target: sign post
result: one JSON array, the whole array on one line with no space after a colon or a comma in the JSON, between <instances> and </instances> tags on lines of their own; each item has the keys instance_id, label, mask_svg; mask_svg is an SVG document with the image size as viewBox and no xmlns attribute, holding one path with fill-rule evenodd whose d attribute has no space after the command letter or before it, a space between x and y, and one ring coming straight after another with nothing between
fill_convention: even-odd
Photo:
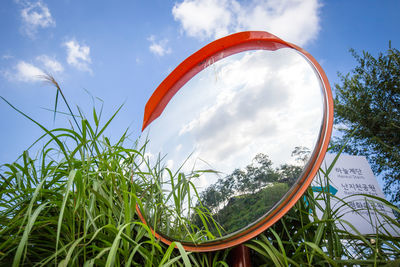
<instances>
[{"instance_id":1,"label":"sign post","mask_svg":"<svg viewBox=\"0 0 400 267\"><path fill-rule=\"evenodd\" d=\"M331 196L330 200L331 210L338 210L337 217L341 219L337 223L338 227L351 233L355 233L350 224L362 235L378 234L390 235L396 237L400 237L400 230L393 225L390 220L396 220L392 210L383 203L374 197L386 199L365 157L363 156L353 156L341 154L328 175L329 179L321 176L316 176L311 185L314 195L318 196L318 192L329 192ZM327 153L321 167L324 172L330 167L336 155ZM320 219L326 204L324 200L317 197L318 202L321 206L323 210L317 210L317 215ZM342 222L347 221L349 224Z\"/></svg>"}]
</instances>

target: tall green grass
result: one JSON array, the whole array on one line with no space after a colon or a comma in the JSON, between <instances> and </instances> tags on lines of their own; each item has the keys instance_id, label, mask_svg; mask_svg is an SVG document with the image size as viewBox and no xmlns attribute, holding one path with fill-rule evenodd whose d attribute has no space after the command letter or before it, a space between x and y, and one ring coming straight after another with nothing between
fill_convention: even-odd
<instances>
[{"instance_id":1,"label":"tall green grass","mask_svg":"<svg viewBox=\"0 0 400 267\"><path fill-rule=\"evenodd\" d=\"M94 108L88 116L78 108L73 114L71 107L67 106L73 122L69 127L48 129L3 99L12 108L43 130L43 135L35 142L36 146L23 152L17 161L0 166L0 266L229 266L229 250L206 253L196 253L186 252L178 241L168 246L155 239L148 226L141 222L136 212L136 203L144 209L150 205L143 196L147 192L157 192L157 174L161 171L159 166L149 166L144 156L144 148L129 140L127 132L112 140L103 134L118 113L120 108L109 118L103 120L102 112ZM308 189L304 197L279 222L259 236L245 244L251 251L253 266L375 266L387 264L400 264L399 260L392 262L400 257L400 244L398 238L380 234L365 236L348 232L338 229L336 222L341 220L340 211L346 204L336 207L330 207L330 200L335 197L326 192L315 193ZM193 190L176 181L172 186L178 190ZM328 179L331 166L319 174L322 179ZM57 88L57 95L63 93L57 83L50 76L49 81ZM381 199L376 198L372 201L378 201L397 211L396 207ZM172 193L170 197L179 205L179 195ZM316 216L318 209L322 210L322 219ZM322 208L317 200L324 201L326 208ZM182 179L190 180L183 174L176 174ZM400 226L396 220L391 220L392 225ZM200 234L209 235L206 230ZM68 104L63 94L64 104Z\"/></svg>"}]
</instances>

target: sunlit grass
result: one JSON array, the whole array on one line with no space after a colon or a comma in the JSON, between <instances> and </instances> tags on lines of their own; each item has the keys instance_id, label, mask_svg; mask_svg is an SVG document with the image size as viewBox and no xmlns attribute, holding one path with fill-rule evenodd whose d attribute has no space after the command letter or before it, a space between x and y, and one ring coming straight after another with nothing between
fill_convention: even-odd
<instances>
[{"instance_id":1,"label":"sunlit grass","mask_svg":"<svg viewBox=\"0 0 400 267\"><path fill-rule=\"evenodd\" d=\"M39 143L43 144L37 152L26 150L16 162L2 165L0 176L0 266L7 266L215 266L227 266L229 250L210 253L196 253L186 252L178 241L168 246L155 239L148 227L140 221L135 208L137 203L145 211L152 203L143 195L160 192L156 187L160 166L149 166L144 157L144 147L138 147L135 142L130 141L126 132L113 142L103 134L120 110L103 122L101 111L94 109L88 117L80 110L76 111L73 124L66 128L48 129L10 104L12 108L44 130ZM254 266L349 266L353 265L370 266L386 264L400 257L400 246L399 239L388 234L378 234L367 236L338 229L336 222L340 222L355 230L357 226L341 221L340 210L348 206L344 200L342 206L330 207L330 200L335 197L326 192L317 193L308 190L303 198L279 222L259 236L245 244L250 248ZM172 190L167 197L159 195L158 203L171 200L177 208L170 213L179 214L182 208L181 201L185 194L197 194L189 182L190 174L170 174ZM203 228L194 239L201 240L203 234L208 239L212 233ZM318 174L326 182L333 165ZM382 199L371 199L398 211L396 207ZM400 226L396 220L387 218L392 225ZM182 222L181 232L190 224ZM326 208L322 208L317 199L324 201ZM318 209L322 211L322 218L316 216ZM56 84L57 91L62 92Z\"/></svg>"}]
</instances>

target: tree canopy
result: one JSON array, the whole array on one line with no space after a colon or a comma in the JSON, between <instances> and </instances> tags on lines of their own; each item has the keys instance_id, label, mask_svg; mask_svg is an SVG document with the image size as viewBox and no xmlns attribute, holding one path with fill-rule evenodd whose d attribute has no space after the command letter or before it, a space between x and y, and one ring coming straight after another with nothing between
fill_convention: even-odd
<instances>
[{"instance_id":1,"label":"tree canopy","mask_svg":"<svg viewBox=\"0 0 400 267\"><path fill-rule=\"evenodd\" d=\"M285 195L301 174L304 166L308 161L311 151L305 147L295 147L291 155L298 163L295 165L286 163L275 167L273 163L268 156L262 153L256 154L251 163L241 169L236 169L231 173L222 178L218 179L215 183L210 185L201 192L200 197L197 207L203 207L212 214L212 216L221 228L226 234L231 233L244 227L254 222L271 209ZM194 214L191 220L201 228L204 223L197 214ZM216 235L218 232L214 224L208 225L208 229Z\"/></svg>"},{"instance_id":2,"label":"tree canopy","mask_svg":"<svg viewBox=\"0 0 400 267\"><path fill-rule=\"evenodd\" d=\"M251 164L247 165L244 169L237 169L223 178L218 179L216 183L209 186L202 192L200 197L202 204L211 210L215 210L219 208L224 204L228 204L232 197L239 195L255 194L266 186L275 183L285 183L291 186L299 177L303 169L301 165L284 164L277 168L273 168L273 163L268 156L262 153L258 153L254 158ZM309 151L307 148L300 147L296 147L291 156L296 156L296 160L302 159L308 155Z\"/></svg>"},{"instance_id":3,"label":"tree canopy","mask_svg":"<svg viewBox=\"0 0 400 267\"><path fill-rule=\"evenodd\" d=\"M389 48L385 53L381 53L376 57L365 51L360 55L352 49L351 52L358 64L351 72L345 75L338 73L342 83L335 85L335 124L342 135L334 140L335 149L339 150L341 145L348 139L345 151L356 155L366 155L376 175L382 174L385 183L384 192L391 197L394 202L400 202L400 52L389 44Z\"/></svg>"}]
</instances>

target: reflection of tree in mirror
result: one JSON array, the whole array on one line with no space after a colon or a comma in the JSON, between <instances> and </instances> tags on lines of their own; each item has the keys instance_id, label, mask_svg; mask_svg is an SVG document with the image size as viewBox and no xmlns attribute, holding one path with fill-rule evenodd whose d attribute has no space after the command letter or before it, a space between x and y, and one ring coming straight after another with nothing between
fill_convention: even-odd
<instances>
[{"instance_id":1,"label":"reflection of tree in mirror","mask_svg":"<svg viewBox=\"0 0 400 267\"><path fill-rule=\"evenodd\" d=\"M210 185L200 193L194 183L201 175L216 174L213 170L199 170L188 173L183 173L180 167L175 173L161 164L165 160L160 157L154 167L149 168L149 162L145 163L150 172L142 177L150 186L141 193L142 210L149 225L159 233L173 239L197 243L221 237L241 229L254 222L268 212L288 191L298 178L307 162L310 151L303 147L296 147L291 155L297 164L283 164L276 168L267 155L260 153L255 156L250 164L242 169L236 169L231 173L223 178L219 178L215 183Z\"/></svg>"},{"instance_id":2,"label":"reflection of tree in mirror","mask_svg":"<svg viewBox=\"0 0 400 267\"><path fill-rule=\"evenodd\" d=\"M251 164L247 165L244 169L236 169L230 174L223 178L218 179L216 183L209 186L200 194L200 201L197 205L205 208L211 212L215 221L221 226L225 234L231 233L240 229L254 222L265 214L277 204L299 177L310 155L310 149L303 147L297 147L292 151L292 156L301 165L287 164L283 164L278 167L274 168L273 163L267 155L260 153L255 156ZM196 225L202 225L202 221L199 216L194 215L192 219ZM212 225L208 227L212 230L215 229Z\"/></svg>"},{"instance_id":3,"label":"reflection of tree in mirror","mask_svg":"<svg viewBox=\"0 0 400 267\"><path fill-rule=\"evenodd\" d=\"M299 163L300 163L304 166L308 162L310 154L310 149L306 148L308 147L299 146L297 147L295 147L295 148L292 152L291 156L294 157L294 156L296 157L295 160Z\"/></svg>"}]
</instances>

